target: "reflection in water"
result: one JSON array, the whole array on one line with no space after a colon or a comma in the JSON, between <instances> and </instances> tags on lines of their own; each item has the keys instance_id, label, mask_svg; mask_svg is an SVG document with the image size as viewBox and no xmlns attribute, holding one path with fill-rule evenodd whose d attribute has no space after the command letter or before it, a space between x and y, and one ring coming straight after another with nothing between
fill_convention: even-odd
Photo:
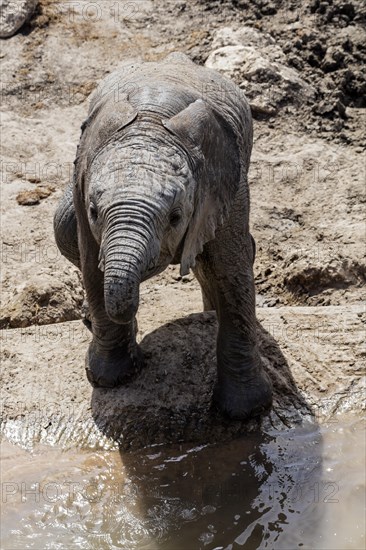
<instances>
[{"instance_id":1,"label":"reflection in water","mask_svg":"<svg viewBox=\"0 0 366 550\"><path fill-rule=\"evenodd\" d=\"M354 419L319 429L313 425L267 435L253 434L225 445L152 447L139 452L121 456L118 452L65 451L40 449L31 454L4 443L2 455L2 546L3 550L73 548L161 550L214 549L292 549L298 548L335 549L359 549L364 547L364 448L360 448L364 440L361 422Z\"/></svg>"}]
</instances>

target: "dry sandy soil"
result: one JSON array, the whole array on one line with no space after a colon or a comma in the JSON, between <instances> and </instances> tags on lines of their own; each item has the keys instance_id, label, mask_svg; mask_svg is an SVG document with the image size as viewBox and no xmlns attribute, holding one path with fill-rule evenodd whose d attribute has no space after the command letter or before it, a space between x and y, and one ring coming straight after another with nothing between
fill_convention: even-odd
<instances>
[{"instance_id":1,"label":"dry sandy soil","mask_svg":"<svg viewBox=\"0 0 366 550\"><path fill-rule=\"evenodd\" d=\"M88 96L100 80L127 58L158 59L175 50L185 51L194 61L216 67L233 78L247 93L255 119L253 156L250 175L252 232L257 242L255 273L258 306L265 308L284 306L347 306L355 319L360 312L366 276L364 252L365 156L365 77L362 73L360 59L366 54L365 9L361 1L267 1L217 0L184 2L172 0L122 2L58 2L41 0L30 22L16 35L1 42L2 125L1 204L2 245L2 275L0 327L4 329L43 325L80 319L83 294L80 274L58 252L53 238L52 217L57 203L70 178L81 124L87 112ZM201 298L198 285L193 276L181 277L174 267L143 285L139 324L142 338L145 331L166 322L201 310ZM13 350L5 345L8 361L12 353L26 353L30 343L20 339ZM245 65L240 59L249 53L254 56L252 64ZM315 342L312 349L319 352L322 344Z\"/></svg>"}]
</instances>

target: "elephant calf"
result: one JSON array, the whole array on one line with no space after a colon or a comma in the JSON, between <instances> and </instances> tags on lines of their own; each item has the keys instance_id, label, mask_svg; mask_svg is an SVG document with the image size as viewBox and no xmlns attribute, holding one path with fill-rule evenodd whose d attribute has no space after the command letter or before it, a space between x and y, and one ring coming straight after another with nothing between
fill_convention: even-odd
<instances>
[{"instance_id":1,"label":"elephant calf","mask_svg":"<svg viewBox=\"0 0 366 550\"><path fill-rule=\"evenodd\" d=\"M136 314L139 303L139 287L141 282L161 272L170 264L180 264L181 276L192 269L201 286L205 311L215 309L218 317L217 360L218 376L213 399L228 416L242 419L259 414L271 405L272 394L271 385L262 368L256 340L255 297L252 266L255 253L254 241L249 232L249 195L247 177L252 145L252 119L246 99L237 86L214 71L197 66L182 54L171 54L161 62L126 64L106 78L92 95L88 117L84 124L75 162L74 182L66 191L55 214L54 223L56 241L62 254L81 269L88 302L92 340L86 356L86 376L94 386L111 387L122 384L138 371L142 363L142 354L136 342Z\"/></svg>"}]
</instances>

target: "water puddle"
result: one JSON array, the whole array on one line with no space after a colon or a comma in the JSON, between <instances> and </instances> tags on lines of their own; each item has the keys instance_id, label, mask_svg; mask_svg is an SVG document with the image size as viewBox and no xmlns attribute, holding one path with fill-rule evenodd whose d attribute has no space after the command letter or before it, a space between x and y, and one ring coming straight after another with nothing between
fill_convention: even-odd
<instances>
[{"instance_id":1,"label":"water puddle","mask_svg":"<svg viewBox=\"0 0 366 550\"><path fill-rule=\"evenodd\" d=\"M122 456L118 451L88 451L39 448L30 453L4 442L2 446L1 474L2 478L2 549L90 549L189 550L205 548L212 550L305 549L359 550L364 547L365 473L364 469L365 441L362 421L356 417L339 419L321 428L313 424L300 428L263 435L253 434L228 444L201 446L158 446Z\"/></svg>"}]
</instances>

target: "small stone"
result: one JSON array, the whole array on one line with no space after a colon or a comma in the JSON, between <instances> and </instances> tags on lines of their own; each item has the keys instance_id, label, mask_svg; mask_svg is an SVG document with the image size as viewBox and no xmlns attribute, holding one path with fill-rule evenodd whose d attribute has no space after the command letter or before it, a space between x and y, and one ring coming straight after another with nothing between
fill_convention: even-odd
<instances>
[{"instance_id":1,"label":"small stone","mask_svg":"<svg viewBox=\"0 0 366 550\"><path fill-rule=\"evenodd\" d=\"M344 65L344 54L343 50L339 47L329 47L327 50L322 63L322 69L326 72L331 72L336 70L340 68Z\"/></svg>"},{"instance_id":2,"label":"small stone","mask_svg":"<svg viewBox=\"0 0 366 550\"><path fill-rule=\"evenodd\" d=\"M254 117L262 115L268 116L272 116L276 115L277 111L274 107L264 101L263 98L256 98L249 102L249 103L252 113Z\"/></svg>"},{"instance_id":3,"label":"small stone","mask_svg":"<svg viewBox=\"0 0 366 550\"><path fill-rule=\"evenodd\" d=\"M272 299L266 300L264 306L267 307L275 307L278 302L278 299L274 298L276 299Z\"/></svg>"},{"instance_id":4,"label":"small stone","mask_svg":"<svg viewBox=\"0 0 366 550\"><path fill-rule=\"evenodd\" d=\"M34 176L30 176L26 178L28 179L27 180L31 183L35 183L36 184L41 182L41 181L38 177Z\"/></svg>"},{"instance_id":5,"label":"small stone","mask_svg":"<svg viewBox=\"0 0 366 550\"><path fill-rule=\"evenodd\" d=\"M43 187L38 187L34 190L28 191L22 191L17 195L16 199L19 205L27 206L39 204L41 200L47 198L51 193L55 191L55 188L51 186L47 186Z\"/></svg>"},{"instance_id":6,"label":"small stone","mask_svg":"<svg viewBox=\"0 0 366 550\"><path fill-rule=\"evenodd\" d=\"M0 0L0 38L7 38L13 36L33 14L38 0L17 0L16 2L13 0Z\"/></svg>"}]
</instances>

